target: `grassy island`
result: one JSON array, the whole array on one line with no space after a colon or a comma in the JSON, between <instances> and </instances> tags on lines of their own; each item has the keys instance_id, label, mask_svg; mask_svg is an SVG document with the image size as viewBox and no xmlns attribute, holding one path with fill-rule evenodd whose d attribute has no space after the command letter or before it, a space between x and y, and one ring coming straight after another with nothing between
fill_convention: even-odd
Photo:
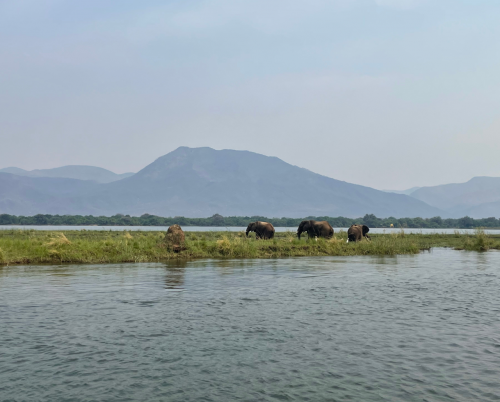
<instances>
[{"instance_id":1,"label":"grassy island","mask_svg":"<svg viewBox=\"0 0 500 402\"><path fill-rule=\"evenodd\" d=\"M186 232L185 248L179 253L175 253L165 244L165 232L118 231L66 231L62 232L27 230L0 230L0 264L6 265L23 264L150 262L158 262L173 259L214 258L269 258L307 256L392 255L405 254L413 254L435 247L451 247L457 249L484 251L491 249L500 249L500 235L487 235L480 229L474 234L407 234L402 231L396 234L373 234L370 241L366 240L356 243L346 243L347 233L343 232L336 233L332 239L298 240L294 232L276 233L274 240L257 240L253 237L246 238L244 232Z\"/></svg>"}]
</instances>

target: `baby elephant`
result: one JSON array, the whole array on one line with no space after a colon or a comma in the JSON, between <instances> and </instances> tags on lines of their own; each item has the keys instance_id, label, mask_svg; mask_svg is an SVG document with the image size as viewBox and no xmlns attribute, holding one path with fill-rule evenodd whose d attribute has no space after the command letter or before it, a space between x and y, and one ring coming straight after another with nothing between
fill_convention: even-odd
<instances>
[{"instance_id":1,"label":"baby elephant","mask_svg":"<svg viewBox=\"0 0 500 402\"><path fill-rule=\"evenodd\" d=\"M347 232L348 236L347 242L352 241L356 242L362 240L363 237L369 239L371 238L366 234L369 232L369 228L365 225L351 225Z\"/></svg>"},{"instance_id":2,"label":"baby elephant","mask_svg":"<svg viewBox=\"0 0 500 402\"><path fill-rule=\"evenodd\" d=\"M249 224L246 230L246 236L248 237L249 232L253 232L252 231L256 233L256 239L270 239L274 238L275 230L272 224L265 222L257 221Z\"/></svg>"}]
</instances>

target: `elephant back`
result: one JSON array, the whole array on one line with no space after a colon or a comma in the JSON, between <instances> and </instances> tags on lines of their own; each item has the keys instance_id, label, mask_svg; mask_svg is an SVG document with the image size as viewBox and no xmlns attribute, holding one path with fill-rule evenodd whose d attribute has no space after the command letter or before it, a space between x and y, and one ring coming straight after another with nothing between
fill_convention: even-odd
<instances>
[{"instance_id":1,"label":"elephant back","mask_svg":"<svg viewBox=\"0 0 500 402\"><path fill-rule=\"evenodd\" d=\"M357 241L363 239L361 238L365 237L369 230L368 226L364 225L357 224L353 224L348 230L348 237L349 237Z\"/></svg>"},{"instance_id":2,"label":"elephant back","mask_svg":"<svg viewBox=\"0 0 500 402\"><path fill-rule=\"evenodd\" d=\"M260 222L260 230L262 235L266 238L273 238L274 236L275 231L274 227L271 223L265 222Z\"/></svg>"}]
</instances>

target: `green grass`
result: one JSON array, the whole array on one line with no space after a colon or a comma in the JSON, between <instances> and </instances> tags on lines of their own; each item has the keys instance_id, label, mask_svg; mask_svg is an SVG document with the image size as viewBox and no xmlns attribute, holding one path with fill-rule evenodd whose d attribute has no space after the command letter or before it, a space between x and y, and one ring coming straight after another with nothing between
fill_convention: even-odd
<instances>
[{"instance_id":1,"label":"green grass","mask_svg":"<svg viewBox=\"0 0 500 402\"><path fill-rule=\"evenodd\" d=\"M471 251L487 251L491 248L499 248L495 241L492 237L487 235L482 228L477 228L474 236L469 236L464 239L462 246L455 247L457 249L461 249Z\"/></svg>"},{"instance_id":2,"label":"green grass","mask_svg":"<svg viewBox=\"0 0 500 402\"><path fill-rule=\"evenodd\" d=\"M175 259L212 258L267 258L309 256L389 255L412 254L435 247L451 247L457 249L483 251L491 249L500 249L500 236L488 236L480 229L474 235L460 234L407 234L402 231L396 234L374 234L371 241L364 240L357 243L346 243L347 233L340 231L332 239L298 240L294 232L276 233L274 240L257 240L253 237L246 238L244 232L186 232L185 249L179 253L174 253L165 245L164 232L98 231L67 231L61 232L26 230L2 230L0 234L0 264L89 263L144 262L156 262Z\"/></svg>"}]
</instances>

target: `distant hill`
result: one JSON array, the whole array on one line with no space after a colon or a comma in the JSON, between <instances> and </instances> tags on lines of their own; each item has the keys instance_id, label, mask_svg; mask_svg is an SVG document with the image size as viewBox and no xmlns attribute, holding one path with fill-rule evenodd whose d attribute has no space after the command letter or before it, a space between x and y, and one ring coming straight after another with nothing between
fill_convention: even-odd
<instances>
[{"instance_id":1,"label":"distant hill","mask_svg":"<svg viewBox=\"0 0 500 402\"><path fill-rule=\"evenodd\" d=\"M101 211L85 204L84 198L87 194L95 192L102 185L94 181L58 178L35 178L16 175L8 173L0 173L0 214L4 214L25 215L29 216L41 213L48 214L77 214L82 213L89 214L97 214Z\"/></svg>"},{"instance_id":2,"label":"distant hill","mask_svg":"<svg viewBox=\"0 0 500 402\"><path fill-rule=\"evenodd\" d=\"M399 194L411 195L412 193L421 188L422 187L412 187L412 188L405 190L383 190L381 191L387 192Z\"/></svg>"},{"instance_id":3,"label":"distant hill","mask_svg":"<svg viewBox=\"0 0 500 402\"><path fill-rule=\"evenodd\" d=\"M475 177L465 183L448 184L430 187L423 187L411 193L411 196L428 204L437 208L447 211L448 215L455 217L459 217L468 215L475 218L500 216L500 177Z\"/></svg>"},{"instance_id":4,"label":"distant hill","mask_svg":"<svg viewBox=\"0 0 500 402\"><path fill-rule=\"evenodd\" d=\"M101 183L107 183L123 179L131 176L135 173L129 173L117 174L105 169L99 167L80 165L70 165L57 168L49 169L40 169L29 171L15 167L11 167L0 169L0 172L6 173L10 173L15 175L31 177L49 177L68 178L82 180L92 180Z\"/></svg>"},{"instance_id":5,"label":"distant hill","mask_svg":"<svg viewBox=\"0 0 500 402\"><path fill-rule=\"evenodd\" d=\"M454 216L468 216L473 218L486 217L500 217L500 201L495 202L485 203L479 205L466 208L459 210L454 212Z\"/></svg>"},{"instance_id":6,"label":"distant hill","mask_svg":"<svg viewBox=\"0 0 500 402\"><path fill-rule=\"evenodd\" d=\"M209 148L180 148L159 158L136 174L118 181L101 184L76 180L70 184L66 179L53 179L16 176L6 173L0 173L0 213L19 214L43 213L109 215L119 213L137 216L147 213L163 216L207 217L217 213L227 216L249 216L256 215L274 217L335 216L358 217L368 213L381 217L429 217L442 215L442 211L407 195L389 193L329 178L287 163L275 157L269 157L246 151L223 150L219 151Z\"/></svg>"}]
</instances>

